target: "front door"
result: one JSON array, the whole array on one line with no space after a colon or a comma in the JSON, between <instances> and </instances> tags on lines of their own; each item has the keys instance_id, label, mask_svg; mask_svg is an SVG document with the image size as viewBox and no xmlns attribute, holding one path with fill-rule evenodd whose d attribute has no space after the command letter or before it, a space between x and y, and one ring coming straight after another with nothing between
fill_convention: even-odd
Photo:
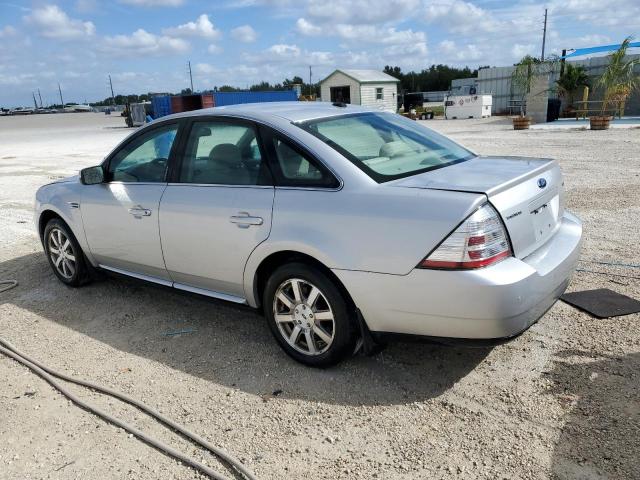
<instances>
[{"instance_id":1,"label":"front door","mask_svg":"<svg viewBox=\"0 0 640 480\"><path fill-rule=\"evenodd\" d=\"M106 164L105 183L83 187L81 210L87 240L91 253L100 265L108 269L150 277L158 281L171 283L165 267L159 236L158 217L160 200L166 187L166 174L173 143L178 129L177 122L158 126L133 137L113 154Z\"/></svg>"},{"instance_id":2,"label":"front door","mask_svg":"<svg viewBox=\"0 0 640 480\"><path fill-rule=\"evenodd\" d=\"M168 185L160 205L160 231L165 262L170 275L178 288L205 293L200 290L231 296L230 300L242 301L244 297L243 274L247 259L256 246L267 238L270 232L274 190L272 180L258 140L255 128L251 123L239 120L219 118L192 122L181 160L177 165L175 182Z\"/></svg>"}]
</instances>

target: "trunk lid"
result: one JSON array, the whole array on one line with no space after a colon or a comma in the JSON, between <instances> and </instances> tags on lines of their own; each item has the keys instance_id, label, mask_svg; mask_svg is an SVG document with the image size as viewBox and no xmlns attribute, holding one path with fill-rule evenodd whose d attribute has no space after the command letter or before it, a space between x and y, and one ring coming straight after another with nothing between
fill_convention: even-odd
<instances>
[{"instance_id":1,"label":"trunk lid","mask_svg":"<svg viewBox=\"0 0 640 480\"><path fill-rule=\"evenodd\" d=\"M562 174L558 163L551 159L520 157L476 157L470 160L388 183L398 187L431 189L483 193L500 214L508 232L515 256L519 258L524 258L546 242L555 232L559 226L564 210L564 194Z\"/></svg>"}]
</instances>

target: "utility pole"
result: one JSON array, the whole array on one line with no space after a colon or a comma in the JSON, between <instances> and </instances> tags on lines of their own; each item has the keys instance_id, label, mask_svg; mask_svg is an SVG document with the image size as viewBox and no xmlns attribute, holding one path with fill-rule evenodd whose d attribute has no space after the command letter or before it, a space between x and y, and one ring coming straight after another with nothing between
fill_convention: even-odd
<instances>
[{"instance_id":1,"label":"utility pole","mask_svg":"<svg viewBox=\"0 0 640 480\"><path fill-rule=\"evenodd\" d=\"M545 45L546 41L547 21L547 8L545 8L544 19L543 38L542 43L542 47L541 60L544 61L545 57Z\"/></svg>"},{"instance_id":2,"label":"utility pole","mask_svg":"<svg viewBox=\"0 0 640 480\"><path fill-rule=\"evenodd\" d=\"M112 103L114 107L115 105L115 101L113 88L112 81L110 73L108 76L109 80L111 94L112 98Z\"/></svg>"},{"instance_id":3,"label":"utility pole","mask_svg":"<svg viewBox=\"0 0 640 480\"><path fill-rule=\"evenodd\" d=\"M60 84L58 81L58 85L59 91L60 99L62 107L63 109L64 107L64 103L62 95L61 86L60 88Z\"/></svg>"},{"instance_id":4,"label":"utility pole","mask_svg":"<svg viewBox=\"0 0 640 480\"><path fill-rule=\"evenodd\" d=\"M39 87L38 89L38 95L40 102L40 108L43 108L43 106L41 94Z\"/></svg>"},{"instance_id":5,"label":"utility pole","mask_svg":"<svg viewBox=\"0 0 640 480\"><path fill-rule=\"evenodd\" d=\"M190 77L191 91L192 95L194 92L192 75L192 72L190 60L188 62L189 75Z\"/></svg>"},{"instance_id":6,"label":"utility pole","mask_svg":"<svg viewBox=\"0 0 640 480\"><path fill-rule=\"evenodd\" d=\"M310 64L309 69L309 93L310 97L313 95L312 90L312 67Z\"/></svg>"}]
</instances>

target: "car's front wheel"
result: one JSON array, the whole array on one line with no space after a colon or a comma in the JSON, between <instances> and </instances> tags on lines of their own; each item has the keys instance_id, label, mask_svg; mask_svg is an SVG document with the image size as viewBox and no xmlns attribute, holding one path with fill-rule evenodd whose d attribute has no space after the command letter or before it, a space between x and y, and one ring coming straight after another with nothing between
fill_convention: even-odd
<instances>
[{"instance_id":1,"label":"car's front wheel","mask_svg":"<svg viewBox=\"0 0 640 480\"><path fill-rule=\"evenodd\" d=\"M309 366L324 367L334 365L353 352L357 337L354 317L348 301L330 278L317 268L301 263L292 263L283 266L276 270L267 281L264 292L264 311L273 334L280 345L294 359Z\"/></svg>"},{"instance_id":2,"label":"car's front wheel","mask_svg":"<svg viewBox=\"0 0 640 480\"><path fill-rule=\"evenodd\" d=\"M44 248L50 265L58 279L69 286L78 287L85 283L89 278L89 272L80 246L68 226L61 220L56 218L49 221L46 226L43 234L44 244Z\"/></svg>"}]
</instances>

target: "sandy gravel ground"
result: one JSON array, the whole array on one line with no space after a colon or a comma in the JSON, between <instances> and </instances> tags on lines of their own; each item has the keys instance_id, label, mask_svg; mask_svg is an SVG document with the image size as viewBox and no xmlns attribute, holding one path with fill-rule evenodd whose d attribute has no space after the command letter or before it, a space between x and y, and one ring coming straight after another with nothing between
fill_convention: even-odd
<instances>
[{"instance_id":1,"label":"sandy gravel ground","mask_svg":"<svg viewBox=\"0 0 640 480\"><path fill-rule=\"evenodd\" d=\"M491 349L471 349L415 344L394 344L375 357L357 357L336 368L320 371L301 367L277 348L262 318L250 310L112 277L75 291L60 284L50 271L32 226L31 209L37 186L95 163L127 133L121 118L94 114L67 115L0 118L0 278L17 278L21 286L0 296L0 334L31 355L56 368L106 384L141 399L244 460L263 479L360 479L519 478L640 479L640 314L598 321L560 302L526 333L513 342ZM576 272L570 290L607 287L640 299L640 269L588 263L602 260L638 264L637 234L640 223L640 130L514 132L506 119L433 121L427 123L481 153L557 157L565 173L569 207L584 220L586 238L580 268L604 273ZM22 366L0 355L0 479L201 479L198 474L75 406ZM78 394L222 470L220 463L135 410L77 387ZM181 329L192 329L192 334L166 335Z\"/></svg>"}]
</instances>

